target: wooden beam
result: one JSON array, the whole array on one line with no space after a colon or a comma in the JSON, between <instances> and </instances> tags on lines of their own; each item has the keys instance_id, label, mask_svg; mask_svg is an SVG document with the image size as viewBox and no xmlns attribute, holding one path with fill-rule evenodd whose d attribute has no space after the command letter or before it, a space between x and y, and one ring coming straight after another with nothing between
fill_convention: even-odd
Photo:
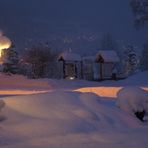
<instances>
[{"instance_id":1,"label":"wooden beam","mask_svg":"<svg viewBox=\"0 0 148 148\"><path fill-rule=\"evenodd\" d=\"M100 80L103 80L103 63L100 63Z\"/></svg>"},{"instance_id":2,"label":"wooden beam","mask_svg":"<svg viewBox=\"0 0 148 148\"><path fill-rule=\"evenodd\" d=\"M81 63L81 79L83 79L83 62L81 61L80 65Z\"/></svg>"},{"instance_id":3,"label":"wooden beam","mask_svg":"<svg viewBox=\"0 0 148 148\"><path fill-rule=\"evenodd\" d=\"M63 77L65 80L66 76L65 73L66 75L65 68L65 61L63 59Z\"/></svg>"},{"instance_id":4,"label":"wooden beam","mask_svg":"<svg viewBox=\"0 0 148 148\"><path fill-rule=\"evenodd\" d=\"M77 62L76 61L74 65L75 67L75 78L78 78L77 66Z\"/></svg>"}]
</instances>

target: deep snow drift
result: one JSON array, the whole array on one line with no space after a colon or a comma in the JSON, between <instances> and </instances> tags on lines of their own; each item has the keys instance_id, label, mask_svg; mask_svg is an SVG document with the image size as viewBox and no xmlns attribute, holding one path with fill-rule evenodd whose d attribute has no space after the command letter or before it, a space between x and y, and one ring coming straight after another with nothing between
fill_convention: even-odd
<instances>
[{"instance_id":1,"label":"deep snow drift","mask_svg":"<svg viewBox=\"0 0 148 148\"><path fill-rule=\"evenodd\" d=\"M147 146L148 127L135 118L127 114L116 107L114 101L107 101L93 94L89 93L84 93L69 92L57 91L49 93L34 95L11 97L5 99L6 106L3 110L3 114L7 119L0 123L1 129L1 138L0 143L1 147L12 148L26 148L38 147L42 148L53 147L67 148L72 147L72 148L81 147L89 148L94 147L98 148L98 146L103 148L106 147L122 148L129 147L133 147L137 148L141 147L146 148Z\"/></svg>"},{"instance_id":2,"label":"deep snow drift","mask_svg":"<svg viewBox=\"0 0 148 148\"><path fill-rule=\"evenodd\" d=\"M123 87L130 86L134 86L134 82L137 87L148 87L146 77L147 79L147 72L145 72L134 76L126 80L118 81L90 82L77 80L73 81L59 80L50 80L46 79L42 80L29 80L21 76L8 76L2 75L0 78L1 97L4 101L5 105L0 114L0 147L3 148L76 148L120 148L131 147L138 148L140 147L147 148L148 143L147 139L148 135L148 121L142 122L132 115L117 107L116 104L117 96L125 96L126 100L130 97L121 94L128 94L121 91L124 91ZM29 95L22 95L14 96L16 90L25 91L30 91ZM136 82L134 77L138 77L138 80L145 79L144 84ZM7 91L11 96L7 97L2 93ZM81 90L87 87L87 91L83 91ZM139 75L142 75L141 79ZM143 92L139 94L143 95Z\"/></svg>"},{"instance_id":3,"label":"deep snow drift","mask_svg":"<svg viewBox=\"0 0 148 148\"><path fill-rule=\"evenodd\" d=\"M132 114L138 111L139 112L146 111L144 112L148 113L148 91L146 91L138 87L126 87L124 88L118 92L117 106L118 106L122 109Z\"/></svg>"}]
</instances>

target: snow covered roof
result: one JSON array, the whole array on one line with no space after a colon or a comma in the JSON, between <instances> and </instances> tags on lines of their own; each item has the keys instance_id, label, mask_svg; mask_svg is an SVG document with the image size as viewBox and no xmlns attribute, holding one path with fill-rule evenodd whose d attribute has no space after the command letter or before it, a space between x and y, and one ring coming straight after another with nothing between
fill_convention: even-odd
<instances>
[{"instance_id":1,"label":"snow covered roof","mask_svg":"<svg viewBox=\"0 0 148 148\"><path fill-rule=\"evenodd\" d=\"M79 54L68 52L63 52L65 53L61 53L58 58L58 60L72 61L81 61L81 56Z\"/></svg>"},{"instance_id":2,"label":"snow covered roof","mask_svg":"<svg viewBox=\"0 0 148 148\"><path fill-rule=\"evenodd\" d=\"M96 59L98 61L100 57L103 58L104 62L119 62L119 58L117 54L114 50L102 50L104 51L100 50L97 54Z\"/></svg>"}]
</instances>

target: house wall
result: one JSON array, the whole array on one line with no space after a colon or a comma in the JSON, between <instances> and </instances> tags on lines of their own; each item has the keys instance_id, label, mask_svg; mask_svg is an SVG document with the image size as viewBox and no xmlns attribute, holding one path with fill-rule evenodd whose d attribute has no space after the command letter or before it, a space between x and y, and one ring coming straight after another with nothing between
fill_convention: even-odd
<instances>
[{"instance_id":1,"label":"house wall","mask_svg":"<svg viewBox=\"0 0 148 148\"><path fill-rule=\"evenodd\" d=\"M66 63L65 66L65 76L68 77L75 77L76 76L75 63Z\"/></svg>"},{"instance_id":2,"label":"house wall","mask_svg":"<svg viewBox=\"0 0 148 148\"><path fill-rule=\"evenodd\" d=\"M93 66L93 78L94 80L98 80L100 77L100 72L99 69L100 71L99 65L100 67L99 63L94 63Z\"/></svg>"},{"instance_id":3,"label":"house wall","mask_svg":"<svg viewBox=\"0 0 148 148\"><path fill-rule=\"evenodd\" d=\"M78 79L82 79L82 75L83 71L82 73L82 67L81 62L77 62L76 66L77 68L77 75Z\"/></svg>"},{"instance_id":4,"label":"house wall","mask_svg":"<svg viewBox=\"0 0 148 148\"><path fill-rule=\"evenodd\" d=\"M83 71L84 79L87 80L98 80L102 77L99 75L101 74L100 69L100 63L90 62L87 63L86 61L84 64L83 62ZM102 78L104 79L108 79L112 77L112 71L114 64L115 63L102 63L102 76L103 76Z\"/></svg>"},{"instance_id":5,"label":"house wall","mask_svg":"<svg viewBox=\"0 0 148 148\"><path fill-rule=\"evenodd\" d=\"M104 63L103 62L102 67L103 78L111 78L112 76L112 71L114 64L115 63Z\"/></svg>"},{"instance_id":6,"label":"house wall","mask_svg":"<svg viewBox=\"0 0 148 148\"><path fill-rule=\"evenodd\" d=\"M91 80L99 80L100 78L100 63L96 63L90 60L84 60L82 66L82 70L81 67L81 62L67 61L65 62L67 63L76 64L77 72L77 78L80 79ZM112 77L112 70L115 63L111 63L111 62L109 63L102 63L102 69L103 79L108 79ZM58 72L60 76L60 77L58 75L58 79L59 78L63 78L64 75L63 70L63 62L61 61L62 62L57 62L59 63L58 66ZM66 70L67 75L69 73L71 77L72 75L73 77L73 75L68 72L71 69L66 66L64 67L69 69ZM82 73L83 73L83 77L82 78Z\"/></svg>"},{"instance_id":7,"label":"house wall","mask_svg":"<svg viewBox=\"0 0 148 148\"><path fill-rule=\"evenodd\" d=\"M75 77L75 76L79 79L83 78L82 77L81 71L82 73L81 66L81 62L73 61L65 61L65 76L68 77ZM60 73L59 71L60 75L60 78L64 78L64 71L63 67L64 69L63 61L59 61L59 69Z\"/></svg>"},{"instance_id":8,"label":"house wall","mask_svg":"<svg viewBox=\"0 0 148 148\"><path fill-rule=\"evenodd\" d=\"M89 60L91 59L86 59L84 60L83 61L83 68L82 66L83 74L83 78L86 80L93 80L93 61Z\"/></svg>"}]
</instances>

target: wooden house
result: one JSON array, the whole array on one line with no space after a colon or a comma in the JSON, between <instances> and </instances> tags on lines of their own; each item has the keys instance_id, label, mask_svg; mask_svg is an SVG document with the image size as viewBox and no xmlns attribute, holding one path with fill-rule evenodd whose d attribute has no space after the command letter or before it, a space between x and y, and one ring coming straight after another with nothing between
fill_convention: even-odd
<instances>
[{"instance_id":1,"label":"wooden house","mask_svg":"<svg viewBox=\"0 0 148 148\"><path fill-rule=\"evenodd\" d=\"M62 76L64 79L67 78L69 79L82 78L82 63L81 56L78 54L70 52L64 52L60 54L58 58L58 60L61 64L62 70Z\"/></svg>"},{"instance_id":2,"label":"wooden house","mask_svg":"<svg viewBox=\"0 0 148 148\"><path fill-rule=\"evenodd\" d=\"M105 50L103 51L99 51L96 56L96 60L95 58L96 63L98 63L99 73L98 72L98 77L100 80L107 79L111 79L113 75L113 73L117 73L116 66L119 61L119 58L116 52L112 50Z\"/></svg>"}]
</instances>

